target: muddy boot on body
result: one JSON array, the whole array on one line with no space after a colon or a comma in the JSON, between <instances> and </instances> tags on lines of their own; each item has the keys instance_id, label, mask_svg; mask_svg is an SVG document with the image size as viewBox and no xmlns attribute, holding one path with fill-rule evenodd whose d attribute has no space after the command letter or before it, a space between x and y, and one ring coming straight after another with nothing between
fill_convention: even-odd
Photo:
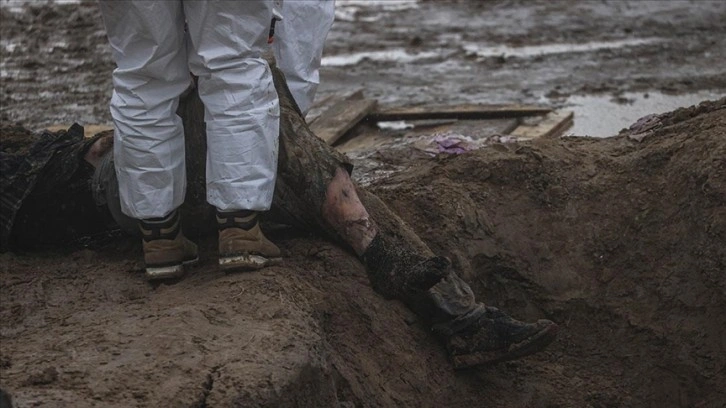
<instances>
[{"instance_id":1,"label":"muddy boot on body","mask_svg":"<svg viewBox=\"0 0 726 408\"><path fill-rule=\"evenodd\" d=\"M198 262L198 250L196 244L188 240L182 233L179 213L175 210L166 217L142 220L138 220L142 237L146 276L148 280L158 280L180 278L184 273L184 265L190 265Z\"/></svg>"},{"instance_id":2,"label":"muddy boot on body","mask_svg":"<svg viewBox=\"0 0 726 408\"><path fill-rule=\"evenodd\" d=\"M216 218L219 231L219 265L224 271L245 270L254 270L280 263L282 258L280 249L265 237L260 228L256 211L241 210L232 212L217 212Z\"/></svg>"},{"instance_id":3,"label":"muddy boot on body","mask_svg":"<svg viewBox=\"0 0 726 408\"><path fill-rule=\"evenodd\" d=\"M552 321L541 319L534 323L527 323L516 320L497 308L486 306L483 313L478 313L475 319L461 319L468 321L464 327L458 328L455 322L440 326L436 325L432 329L443 337L448 353L456 370L476 366L489 365L501 362L520 358L533 354L542 350L556 338L559 327Z\"/></svg>"}]
</instances>

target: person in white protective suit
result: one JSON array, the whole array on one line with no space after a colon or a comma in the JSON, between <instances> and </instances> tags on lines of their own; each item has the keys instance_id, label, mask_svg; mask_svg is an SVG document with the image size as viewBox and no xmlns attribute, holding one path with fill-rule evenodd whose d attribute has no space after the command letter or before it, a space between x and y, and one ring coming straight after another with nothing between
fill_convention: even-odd
<instances>
[{"instance_id":1,"label":"person in white protective suit","mask_svg":"<svg viewBox=\"0 0 726 408\"><path fill-rule=\"evenodd\" d=\"M277 65L284 74L289 88L294 99L304 116L310 110L320 81L319 72L325 40L334 20L335 0L279 0L274 4L282 19L275 26L273 48Z\"/></svg>"},{"instance_id":2,"label":"person in white protective suit","mask_svg":"<svg viewBox=\"0 0 726 408\"><path fill-rule=\"evenodd\" d=\"M275 184L278 152L279 103L270 68L262 54L270 47L267 43L273 8L272 0L212 1L167 0L163 1L100 0L99 4L117 67L113 73L114 90L111 101L111 111L115 127L114 146L115 167L119 183L122 212L140 221L147 278L152 279L176 278L183 273L183 265L197 261L197 246L182 235L177 208L183 203L186 186L184 136L181 119L175 114L179 98L191 85L190 72L198 77L198 93L204 104L208 146L206 170L207 201L216 208L219 231L219 264L224 269L257 269L280 260L280 250L261 233L256 214L270 208Z\"/></svg>"}]
</instances>

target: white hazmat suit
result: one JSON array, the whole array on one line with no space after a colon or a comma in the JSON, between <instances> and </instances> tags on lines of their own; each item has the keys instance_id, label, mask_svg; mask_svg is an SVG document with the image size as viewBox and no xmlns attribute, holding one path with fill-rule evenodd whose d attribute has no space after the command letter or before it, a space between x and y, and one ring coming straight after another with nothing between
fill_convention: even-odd
<instances>
[{"instance_id":1,"label":"white hazmat suit","mask_svg":"<svg viewBox=\"0 0 726 408\"><path fill-rule=\"evenodd\" d=\"M270 208L276 178L279 124L279 104L270 69L262 54L270 47L267 43L273 2L260 0L228 1L190 1L184 0L138 1L100 0L100 6L117 67L113 74L114 90L111 102L111 111L115 127L114 153L123 213L137 219L163 217L182 204L186 187L183 129L181 120L176 114L179 96L191 85L190 71L198 77L198 92L204 104L208 147L206 177L208 202L222 211L241 210L265 211Z\"/></svg>"},{"instance_id":2,"label":"white hazmat suit","mask_svg":"<svg viewBox=\"0 0 726 408\"><path fill-rule=\"evenodd\" d=\"M319 84L319 71L325 40L334 20L334 0L284 0L276 2L276 6L283 20L276 24L273 47L277 65L285 75L290 90L303 115L307 113L311 107Z\"/></svg>"}]
</instances>

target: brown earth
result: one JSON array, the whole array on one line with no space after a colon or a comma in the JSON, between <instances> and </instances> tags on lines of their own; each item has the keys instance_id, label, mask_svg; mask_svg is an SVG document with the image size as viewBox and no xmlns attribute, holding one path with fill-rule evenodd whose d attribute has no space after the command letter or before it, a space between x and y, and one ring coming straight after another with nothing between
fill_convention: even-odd
<instances>
[{"instance_id":1,"label":"brown earth","mask_svg":"<svg viewBox=\"0 0 726 408\"><path fill-rule=\"evenodd\" d=\"M449 256L462 276L472 284L479 297L522 318L548 317L562 325L562 336L544 354L491 368L453 372L441 348L401 303L384 300L370 289L364 270L354 256L334 244L300 231L281 230L273 236L287 252L285 264L258 273L225 275L216 269L212 238L202 242L202 264L180 283L151 287L144 281L138 258L140 249L134 240L121 240L99 250L2 255L2 338L2 387L12 393L19 406L468 406L723 406L726 380L726 278L726 99L664 115L641 143L624 135L609 139L572 138L516 144L501 144L467 154L414 161L408 171L375 183L373 190L406 219L436 252Z\"/></svg>"},{"instance_id":2,"label":"brown earth","mask_svg":"<svg viewBox=\"0 0 726 408\"><path fill-rule=\"evenodd\" d=\"M454 372L441 346L400 302L384 300L372 291L362 266L350 252L305 231L278 229L271 236L287 252L284 264L257 273L226 275L217 270L213 238L201 241L201 264L179 283L152 287L143 278L138 242L122 238L100 248L0 254L0 388L12 394L17 406L190 407L258 406L273 407L486 407L723 407L726 403L726 110L726 99L662 115L641 143L624 134L610 139L572 138L490 146L467 154L401 160L406 156L380 155L381 163L401 170L369 187L407 221L436 252L449 257L480 298L523 319L550 318L562 326L560 338L544 353L494 367ZM650 49L641 56L613 51L594 53L607 67L573 80L525 79L513 75L510 86L492 80L466 89L465 81L452 81L453 88L421 88L422 79L390 74L397 66L368 60L353 69L327 70L331 89L359 84L360 78L378 76L373 91L384 100L440 101L442 95L478 95L500 85L524 95L552 86L566 93L599 85L607 90L722 89L724 84L708 47L719 48L725 37L718 13L672 2L655 2L629 9L620 19L592 19L609 6L604 2L577 2L577 14L561 2L495 2L494 14L536 7L543 13L544 35L556 40L578 34L597 40L599 31L617 34L639 26L650 35L672 35L685 45ZM3 75L2 119L34 128L60 122L102 123L106 120L111 66L98 13L93 6L44 6L16 15L3 10L0 31L4 39L19 39L22 47L1 53L10 77ZM537 61L515 61L510 72L543 73L553 61L546 57ZM346 48L345 34L363 23L353 21L338 24L331 37L332 50ZM467 15L467 3L423 2L422 8L448 7L453 15ZM494 35L518 44L517 23ZM386 43L408 43L412 38L392 29ZM366 47L378 41L369 25L359 38ZM433 41L437 27L423 26L418 40ZM495 71L510 62L490 61L478 68ZM565 24L558 13L573 14L576 23ZM47 52L58 36L72 39ZM685 69L660 70L675 60ZM646 59L647 72L640 73L639 57ZM461 54L462 67L473 62ZM442 87L442 78L426 78ZM462 33L473 38L475 26ZM517 80L532 89L517 89ZM471 75L463 68L455 75Z\"/></svg>"}]
</instances>

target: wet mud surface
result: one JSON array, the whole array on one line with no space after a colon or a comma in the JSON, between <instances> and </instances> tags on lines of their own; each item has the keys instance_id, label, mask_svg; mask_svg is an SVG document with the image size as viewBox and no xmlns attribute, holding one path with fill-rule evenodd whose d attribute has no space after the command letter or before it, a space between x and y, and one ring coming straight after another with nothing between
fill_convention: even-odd
<instances>
[{"instance_id":1,"label":"wet mud surface","mask_svg":"<svg viewBox=\"0 0 726 408\"><path fill-rule=\"evenodd\" d=\"M361 84L382 103L400 105L450 102L521 103L566 102L566 96L600 93L612 96L625 92L642 92L689 93L700 90L711 90L722 95L726 88L722 61L726 58L726 43L722 21L726 13L726 6L720 2L636 1L595 2L553 1L436 2L425 1L420 3L399 2L401 10L385 13L376 9L361 9L352 23L338 19L327 44L328 61L347 61L339 56L386 50L403 52L405 63L369 57L340 71L331 67L324 71L323 88Z\"/></svg>"},{"instance_id":2,"label":"wet mud surface","mask_svg":"<svg viewBox=\"0 0 726 408\"><path fill-rule=\"evenodd\" d=\"M279 229L270 235L285 251L285 263L251 274L224 274L216 268L215 238L200 239L201 263L178 283L149 286L143 278L139 242L121 237L101 247L0 254L0 387L13 395L16 406L141 407L173 406L434 407L722 407L726 401L726 316L726 98L660 115L639 128L608 139L568 138L518 143L494 142L480 150L457 155L378 154L376 161L397 170L368 180L368 187L397 212L436 253L450 258L459 274L472 285L479 299L525 320L548 318L561 325L561 337L542 354L492 367L454 372L442 348L411 312L398 302L385 300L372 290L363 267L349 251L305 231ZM397 105L472 102L565 104L570 95L598 95L615 98L624 93L724 94L725 6L720 2L388 2L374 7L341 1L327 50L329 58L323 70L321 93L361 86L381 103ZM20 13L5 5L1 10L2 121L37 129L56 123L107 123L112 63L95 3L29 7ZM525 57L487 57L488 47L523 47L587 43L592 50ZM353 55L400 48L409 54L442 53L406 62L388 61L374 53L350 66L336 65ZM662 39L635 46L610 48L612 43L645 38Z\"/></svg>"},{"instance_id":3,"label":"wet mud surface","mask_svg":"<svg viewBox=\"0 0 726 408\"><path fill-rule=\"evenodd\" d=\"M568 97L596 95L627 106L636 98L647 98L649 94L696 95L670 106L654 104L652 113L660 113L705 99L716 99L726 92L726 29L722 23L726 16L726 5L719 1L492 1L488 2L391 0L378 1L338 0L335 23L327 41L321 74L320 95L363 86L367 97L378 99L382 105L405 106L424 104L489 103L534 103L557 107L581 103ZM3 88L0 112L5 120L24 122L33 129L57 123L110 124L107 103L110 97L112 62L100 15L94 2L49 6L35 4L29 8L16 0L2 3L0 80ZM638 118L622 122L624 128Z\"/></svg>"}]
</instances>

